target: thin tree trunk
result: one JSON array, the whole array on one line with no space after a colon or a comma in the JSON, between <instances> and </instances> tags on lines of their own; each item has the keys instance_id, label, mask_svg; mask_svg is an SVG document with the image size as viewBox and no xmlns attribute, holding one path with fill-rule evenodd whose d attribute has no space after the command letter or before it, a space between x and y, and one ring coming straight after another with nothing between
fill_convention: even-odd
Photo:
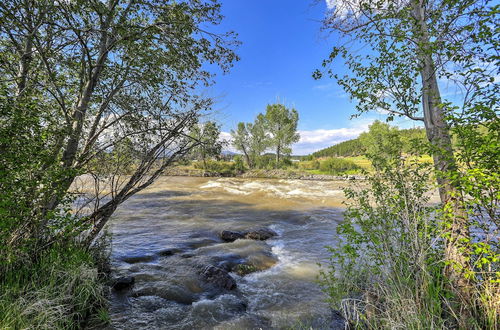
<instances>
[{"instance_id":1,"label":"thin tree trunk","mask_svg":"<svg viewBox=\"0 0 500 330\"><path fill-rule=\"evenodd\" d=\"M430 43L422 1L416 0L413 3L413 10L417 25L418 39L423 48L420 55L421 75L423 93L422 98L425 128L428 139L434 149L433 154L434 165L438 173L437 178L441 202L446 207L450 207L453 213L449 230L449 236L446 242L445 257L449 263L445 270L455 289L467 303L469 299L469 284L463 273L469 269L468 252L460 250L463 240L469 237L468 221L460 193L455 184L447 175L451 171L455 171L457 167L453 152L451 137L448 126L446 122L436 75L435 65L431 54Z\"/></svg>"},{"instance_id":2,"label":"thin tree trunk","mask_svg":"<svg viewBox=\"0 0 500 330\"><path fill-rule=\"evenodd\" d=\"M21 57L19 67L17 87L17 96L19 96L23 93L26 88L29 69L32 58L33 38L32 32L26 37L26 41L24 47L24 51Z\"/></svg>"},{"instance_id":3,"label":"thin tree trunk","mask_svg":"<svg viewBox=\"0 0 500 330\"><path fill-rule=\"evenodd\" d=\"M276 151L276 168L279 168L280 154L280 147L278 144Z\"/></svg>"},{"instance_id":4,"label":"thin tree trunk","mask_svg":"<svg viewBox=\"0 0 500 330\"><path fill-rule=\"evenodd\" d=\"M246 150L245 146L243 144L242 149L242 150L248 165L251 168L255 167L254 166L253 162L252 162L250 157L247 151Z\"/></svg>"}]
</instances>

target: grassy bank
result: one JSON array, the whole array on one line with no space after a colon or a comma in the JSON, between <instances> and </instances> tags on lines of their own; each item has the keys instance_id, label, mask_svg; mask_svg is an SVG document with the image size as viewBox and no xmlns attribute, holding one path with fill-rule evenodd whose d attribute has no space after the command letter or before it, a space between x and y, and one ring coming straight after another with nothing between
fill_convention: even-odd
<instances>
[{"instance_id":1,"label":"grassy bank","mask_svg":"<svg viewBox=\"0 0 500 330\"><path fill-rule=\"evenodd\" d=\"M366 156L355 156L351 157L332 157L309 160L304 160L293 162L289 161L281 163L278 169L273 163L263 167L249 168L239 161L222 161L208 160L204 163L200 161L186 161L171 168L167 171L166 175L195 176L232 177L241 176L246 177L269 178L283 178L298 179L303 178L310 179L315 176L333 176L362 175L373 172L373 167L371 162ZM432 163L432 158L429 156L421 156L416 160L420 163ZM416 158L407 156L407 158Z\"/></svg>"},{"instance_id":2,"label":"grassy bank","mask_svg":"<svg viewBox=\"0 0 500 330\"><path fill-rule=\"evenodd\" d=\"M104 262L102 258L75 245L66 245L52 248L41 255L38 259L4 271L0 280L0 329L63 329L98 328L105 324L108 319L106 306L104 276L103 272L99 271Z\"/></svg>"}]
</instances>

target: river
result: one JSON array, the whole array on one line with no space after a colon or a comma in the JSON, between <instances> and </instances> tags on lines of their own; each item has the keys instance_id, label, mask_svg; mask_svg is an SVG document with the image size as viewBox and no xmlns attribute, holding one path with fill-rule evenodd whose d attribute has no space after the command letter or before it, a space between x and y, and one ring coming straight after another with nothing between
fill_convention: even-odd
<instances>
[{"instance_id":1,"label":"river","mask_svg":"<svg viewBox=\"0 0 500 330\"><path fill-rule=\"evenodd\" d=\"M162 177L154 185L131 198L118 209L110 221L112 277L133 276L136 282L130 290L112 291L110 305L111 329L277 329L294 327L331 328L335 317L325 301L326 297L317 282L319 271L318 263L327 264L329 254L325 247L336 242L336 226L342 219L343 189L349 182L222 178ZM200 270L207 265L211 265L227 270L238 286L232 290L221 289L200 279ZM265 227L279 234L267 240L239 239L233 242L223 242L219 236L221 230L244 231ZM240 263L252 265L254 272L240 276L234 270L234 266Z\"/></svg>"}]
</instances>

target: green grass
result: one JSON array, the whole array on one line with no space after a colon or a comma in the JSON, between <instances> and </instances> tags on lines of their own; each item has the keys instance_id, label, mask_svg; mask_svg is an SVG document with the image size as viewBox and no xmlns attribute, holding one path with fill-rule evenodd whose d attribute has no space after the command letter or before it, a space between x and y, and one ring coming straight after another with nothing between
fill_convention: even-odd
<instances>
[{"instance_id":1,"label":"green grass","mask_svg":"<svg viewBox=\"0 0 500 330\"><path fill-rule=\"evenodd\" d=\"M358 156L354 157L346 157L343 159L351 161L357 165L358 166L366 170L371 170L372 168L371 161L369 160L364 156Z\"/></svg>"},{"instance_id":2,"label":"green grass","mask_svg":"<svg viewBox=\"0 0 500 330\"><path fill-rule=\"evenodd\" d=\"M76 246L67 246L63 247L55 247L43 254L34 262L28 262L13 269L4 270L0 282L0 329L75 329L104 323L108 320L105 295L105 287L102 274L99 274L94 255Z\"/></svg>"}]
</instances>

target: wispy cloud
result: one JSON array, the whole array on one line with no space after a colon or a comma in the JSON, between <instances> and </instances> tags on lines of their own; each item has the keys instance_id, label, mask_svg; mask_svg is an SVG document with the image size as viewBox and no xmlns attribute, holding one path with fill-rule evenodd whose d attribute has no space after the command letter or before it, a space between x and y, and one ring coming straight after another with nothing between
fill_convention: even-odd
<instances>
[{"instance_id":1,"label":"wispy cloud","mask_svg":"<svg viewBox=\"0 0 500 330\"><path fill-rule=\"evenodd\" d=\"M336 87L334 83L328 83L324 84L321 84L313 86L313 89L318 90L324 91L327 90L332 90Z\"/></svg>"}]
</instances>

